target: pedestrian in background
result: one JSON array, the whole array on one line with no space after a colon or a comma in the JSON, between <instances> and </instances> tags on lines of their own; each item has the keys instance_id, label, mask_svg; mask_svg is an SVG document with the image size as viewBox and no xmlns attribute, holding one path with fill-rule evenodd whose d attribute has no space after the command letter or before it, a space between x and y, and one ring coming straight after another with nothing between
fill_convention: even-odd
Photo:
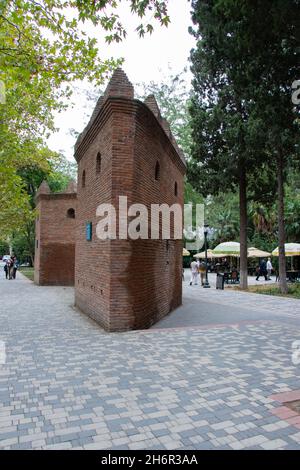
<instances>
[{"instance_id":1,"label":"pedestrian in background","mask_svg":"<svg viewBox=\"0 0 300 470\"><path fill-rule=\"evenodd\" d=\"M201 261L200 265L199 266L199 271L201 282L202 287L204 284L205 277L206 273L206 265L204 261Z\"/></svg>"},{"instance_id":2,"label":"pedestrian in background","mask_svg":"<svg viewBox=\"0 0 300 470\"><path fill-rule=\"evenodd\" d=\"M13 257L12 274L12 279L16 280L16 273L19 266L18 260L17 260L16 256Z\"/></svg>"},{"instance_id":3,"label":"pedestrian in background","mask_svg":"<svg viewBox=\"0 0 300 470\"><path fill-rule=\"evenodd\" d=\"M272 263L271 262L271 258L268 258L267 265L268 280L271 280L271 276L273 269Z\"/></svg>"},{"instance_id":4,"label":"pedestrian in background","mask_svg":"<svg viewBox=\"0 0 300 470\"><path fill-rule=\"evenodd\" d=\"M4 270L6 278L7 280L9 277L9 272L8 265L7 261L5 261Z\"/></svg>"},{"instance_id":5,"label":"pedestrian in background","mask_svg":"<svg viewBox=\"0 0 300 470\"><path fill-rule=\"evenodd\" d=\"M257 282L259 280L260 276L264 276L266 281L268 280L267 273L267 265L265 259L262 259L261 263L260 264L259 271L256 278Z\"/></svg>"},{"instance_id":6,"label":"pedestrian in background","mask_svg":"<svg viewBox=\"0 0 300 470\"><path fill-rule=\"evenodd\" d=\"M193 284L193 282L196 286L198 283L198 263L196 261L192 261L190 265L191 273L190 286L194 285Z\"/></svg>"},{"instance_id":7,"label":"pedestrian in background","mask_svg":"<svg viewBox=\"0 0 300 470\"><path fill-rule=\"evenodd\" d=\"M10 280L12 279L13 269L13 264L12 255L11 257L7 262L8 278Z\"/></svg>"}]
</instances>

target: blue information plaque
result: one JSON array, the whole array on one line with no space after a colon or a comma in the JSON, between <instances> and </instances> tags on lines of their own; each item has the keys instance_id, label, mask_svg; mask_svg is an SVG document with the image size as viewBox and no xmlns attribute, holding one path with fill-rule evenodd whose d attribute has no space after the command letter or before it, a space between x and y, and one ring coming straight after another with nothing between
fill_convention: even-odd
<instances>
[{"instance_id":1,"label":"blue information plaque","mask_svg":"<svg viewBox=\"0 0 300 470\"><path fill-rule=\"evenodd\" d=\"M90 222L86 223L86 239L87 241L91 241L92 239L92 224L93 223Z\"/></svg>"}]
</instances>

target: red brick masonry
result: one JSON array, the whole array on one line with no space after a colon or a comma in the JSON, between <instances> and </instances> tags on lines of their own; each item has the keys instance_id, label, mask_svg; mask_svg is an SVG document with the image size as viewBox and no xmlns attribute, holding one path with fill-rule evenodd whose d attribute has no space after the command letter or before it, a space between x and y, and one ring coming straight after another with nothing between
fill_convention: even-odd
<instances>
[{"instance_id":1,"label":"red brick masonry","mask_svg":"<svg viewBox=\"0 0 300 470\"><path fill-rule=\"evenodd\" d=\"M48 184L43 182L36 197L38 215L36 221L35 263L35 268L34 279L36 284L43 285L63 285L67 286L74 285L75 253L75 221L77 205L77 197L75 185L72 181L65 192L61 193L51 193Z\"/></svg>"},{"instance_id":2,"label":"red brick masonry","mask_svg":"<svg viewBox=\"0 0 300 470\"><path fill-rule=\"evenodd\" d=\"M178 204L183 208L184 194L184 176L186 168L185 160L172 135L167 121L162 118L154 96L148 97L144 103L134 99L133 87L122 70L117 68L103 97L100 97L89 123L77 140L75 147L75 158L78 164L78 179L77 196L74 188L69 188L65 193L50 194L49 187L43 183L37 197L37 204L39 215L36 225L37 244L36 249L35 282L39 284L71 285L74 281L74 262L75 266L75 305L109 331L120 331L148 328L182 303L182 240L173 238L173 229L169 240L159 239L135 240L118 238L118 229L116 240L100 240L96 235L96 226L100 219L96 215L97 206L108 202L116 208L117 221L119 196L128 196L128 207L135 203L146 205L149 215L151 204ZM92 225L92 239L87 241L86 224ZM69 208L75 208L76 219L67 217Z\"/></svg>"}]
</instances>

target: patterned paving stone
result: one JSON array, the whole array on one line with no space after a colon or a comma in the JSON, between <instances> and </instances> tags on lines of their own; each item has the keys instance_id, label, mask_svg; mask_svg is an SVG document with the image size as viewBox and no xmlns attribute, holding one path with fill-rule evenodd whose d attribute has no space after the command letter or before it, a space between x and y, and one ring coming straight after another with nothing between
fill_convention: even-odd
<instances>
[{"instance_id":1,"label":"patterned paving stone","mask_svg":"<svg viewBox=\"0 0 300 470\"><path fill-rule=\"evenodd\" d=\"M15 283L0 278L0 295L9 298L10 310L0 304L0 339L6 343L6 363L0 366L0 449L181 449L263 449L300 448L299 428L286 420L294 418L273 414L274 409L282 407L280 400L273 397L300 389L300 366L294 365L291 358L293 341L300 339L300 302L266 298L269 317L253 320L252 313L258 314L262 297L228 290L221 293L197 291L191 295L185 286L185 309L191 306L199 315L197 323L187 315L185 326L176 324L176 312L151 330L108 335L92 321L73 308L73 292L72 288L38 287L20 277ZM202 305L212 309L211 319L202 318ZM222 301L226 307L222 314ZM223 322L217 321L223 315Z\"/></svg>"}]
</instances>

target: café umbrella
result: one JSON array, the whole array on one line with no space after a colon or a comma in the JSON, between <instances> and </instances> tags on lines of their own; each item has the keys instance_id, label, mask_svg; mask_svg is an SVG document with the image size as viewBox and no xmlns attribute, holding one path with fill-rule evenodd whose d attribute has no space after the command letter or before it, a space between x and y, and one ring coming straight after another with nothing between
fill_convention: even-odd
<instances>
[{"instance_id":1,"label":"caf\u00e9 umbrella","mask_svg":"<svg viewBox=\"0 0 300 470\"><path fill-rule=\"evenodd\" d=\"M190 256L190 252L185 248L183 248L183 251L182 256Z\"/></svg>"},{"instance_id":2,"label":"caf\u00e9 umbrella","mask_svg":"<svg viewBox=\"0 0 300 470\"><path fill-rule=\"evenodd\" d=\"M285 255L290 257L299 256L300 256L300 243L286 243L285 246ZM272 255L278 257L279 255L279 251L278 246L274 251L273 249Z\"/></svg>"},{"instance_id":3,"label":"caf\u00e9 umbrella","mask_svg":"<svg viewBox=\"0 0 300 470\"><path fill-rule=\"evenodd\" d=\"M218 245L214 248L213 252L215 255L224 256L239 256L240 254L240 243L236 242L223 242Z\"/></svg>"},{"instance_id":4,"label":"caf\u00e9 umbrella","mask_svg":"<svg viewBox=\"0 0 300 470\"><path fill-rule=\"evenodd\" d=\"M294 270L293 261L293 257L296 256L300 256L300 243L286 243L285 246L285 255L292 258L291 260L291 264L292 270ZM279 248L277 247L274 251L273 249L272 255L278 257L279 255Z\"/></svg>"},{"instance_id":5,"label":"caf\u00e9 umbrella","mask_svg":"<svg viewBox=\"0 0 300 470\"><path fill-rule=\"evenodd\" d=\"M248 250L248 258L262 258L271 256L271 253L258 249L254 247L250 247Z\"/></svg>"},{"instance_id":6,"label":"caf\u00e9 umbrella","mask_svg":"<svg viewBox=\"0 0 300 470\"><path fill-rule=\"evenodd\" d=\"M194 258L203 259L205 259L206 258L206 254L204 250L203 252L198 253L194 255ZM211 249L208 249L207 252L207 258L213 258L216 257Z\"/></svg>"},{"instance_id":7,"label":"caf\u00e9 umbrella","mask_svg":"<svg viewBox=\"0 0 300 470\"><path fill-rule=\"evenodd\" d=\"M230 269L232 269L232 263L231 261L232 257L239 258L240 256L240 243L236 242L223 242L216 246L213 251L214 255L220 257L229 257L230 259Z\"/></svg>"}]
</instances>

